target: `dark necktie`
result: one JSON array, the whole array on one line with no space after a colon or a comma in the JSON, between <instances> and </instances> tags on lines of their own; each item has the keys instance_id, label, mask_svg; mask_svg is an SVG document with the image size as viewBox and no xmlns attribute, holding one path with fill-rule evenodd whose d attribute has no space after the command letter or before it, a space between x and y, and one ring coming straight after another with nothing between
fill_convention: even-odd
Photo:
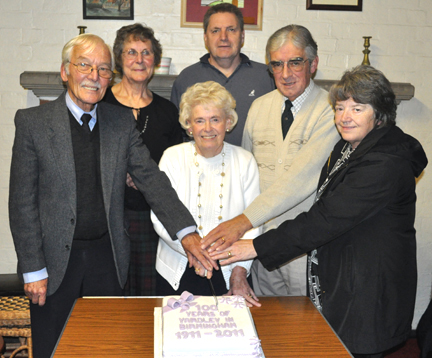
<instances>
[{"instance_id":1,"label":"dark necktie","mask_svg":"<svg viewBox=\"0 0 432 358\"><path fill-rule=\"evenodd\" d=\"M88 133L92 132L90 131L89 122L92 118L92 116L90 114L86 113L84 113L81 118L82 123L83 122L82 126L83 130L87 133Z\"/></svg>"},{"instance_id":2,"label":"dark necktie","mask_svg":"<svg viewBox=\"0 0 432 358\"><path fill-rule=\"evenodd\" d=\"M294 119L293 114L291 110L292 104L291 102L288 98L285 102L285 108L282 114L281 120L282 124L282 127L283 139L285 139L287 133Z\"/></svg>"}]
</instances>

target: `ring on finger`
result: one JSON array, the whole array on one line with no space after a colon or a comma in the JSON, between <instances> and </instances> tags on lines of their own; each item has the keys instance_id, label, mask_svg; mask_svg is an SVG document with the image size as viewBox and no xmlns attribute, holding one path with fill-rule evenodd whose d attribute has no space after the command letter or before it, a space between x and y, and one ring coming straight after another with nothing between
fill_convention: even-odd
<instances>
[{"instance_id":1,"label":"ring on finger","mask_svg":"<svg viewBox=\"0 0 432 358\"><path fill-rule=\"evenodd\" d=\"M198 273L200 270L200 268L195 268L195 272Z\"/></svg>"},{"instance_id":2,"label":"ring on finger","mask_svg":"<svg viewBox=\"0 0 432 358\"><path fill-rule=\"evenodd\" d=\"M208 272L206 268L205 270L204 275L204 277L206 277Z\"/></svg>"},{"instance_id":3,"label":"ring on finger","mask_svg":"<svg viewBox=\"0 0 432 358\"><path fill-rule=\"evenodd\" d=\"M229 259L232 255L231 251L228 251L228 257Z\"/></svg>"},{"instance_id":4,"label":"ring on finger","mask_svg":"<svg viewBox=\"0 0 432 358\"><path fill-rule=\"evenodd\" d=\"M223 237L221 239L225 244L225 238Z\"/></svg>"}]
</instances>

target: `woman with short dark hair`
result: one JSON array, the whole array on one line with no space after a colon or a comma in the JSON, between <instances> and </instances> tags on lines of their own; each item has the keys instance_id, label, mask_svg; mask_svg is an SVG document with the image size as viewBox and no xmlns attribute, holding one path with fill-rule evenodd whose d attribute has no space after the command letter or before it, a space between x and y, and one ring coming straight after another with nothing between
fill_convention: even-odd
<instances>
[{"instance_id":1,"label":"woman with short dark hair","mask_svg":"<svg viewBox=\"0 0 432 358\"><path fill-rule=\"evenodd\" d=\"M391 126L396 124L396 116L397 106L394 93L390 83L384 75L379 71L370 66L358 66L344 74L340 81L333 86L330 91L329 96L330 103L333 109L335 109L337 101L343 101L347 100L351 97L356 103L371 105L374 111L374 116L376 128Z\"/></svg>"},{"instance_id":2,"label":"woman with short dark hair","mask_svg":"<svg viewBox=\"0 0 432 358\"><path fill-rule=\"evenodd\" d=\"M417 281L415 221L415 180L427 165L427 158L420 143L395 125L396 106L395 97L389 82L381 72L369 66L361 66L346 72L340 81L330 89L330 100L335 112L335 124L342 138L335 146L322 171L314 204L310 210L251 241L242 239L226 250L211 254L215 259L228 258L223 264L257 257L266 268L270 270L308 251L308 265L309 296L347 347L355 357L383 357L383 352L403 342L410 335L415 302Z\"/></svg>"}]
</instances>

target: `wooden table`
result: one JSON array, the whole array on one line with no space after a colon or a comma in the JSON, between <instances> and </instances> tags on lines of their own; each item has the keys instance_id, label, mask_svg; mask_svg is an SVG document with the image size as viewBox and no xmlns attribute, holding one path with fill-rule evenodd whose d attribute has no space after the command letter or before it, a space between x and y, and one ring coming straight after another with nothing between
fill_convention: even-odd
<instances>
[{"instance_id":1,"label":"wooden table","mask_svg":"<svg viewBox=\"0 0 432 358\"><path fill-rule=\"evenodd\" d=\"M161 307L162 298L85 298L77 300L54 355L55 358L66 357L141 357L154 357L154 315L154 307ZM322 316L307 297L261 297L262 308L251 308L257 331L266 358L307 357L352 357Z\"/></svg>"}]
</instances>

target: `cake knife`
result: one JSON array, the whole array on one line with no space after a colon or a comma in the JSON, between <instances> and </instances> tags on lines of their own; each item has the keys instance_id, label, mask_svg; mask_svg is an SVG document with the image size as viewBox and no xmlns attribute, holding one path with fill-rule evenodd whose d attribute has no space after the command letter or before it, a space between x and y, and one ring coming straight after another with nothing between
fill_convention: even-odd
<instances>
[{"instance_id":1,"label":"cake knife","mask_svg":"<svg viewBox=\"0 0 432 358\"><path fill-rule=\"evenodd\" d=\"M218 302L215 291L211 278L209 279L208 280L210 287L212 293L214 298L217 309L219 312L218 303Z\"/></svg>"}]
</instances>

